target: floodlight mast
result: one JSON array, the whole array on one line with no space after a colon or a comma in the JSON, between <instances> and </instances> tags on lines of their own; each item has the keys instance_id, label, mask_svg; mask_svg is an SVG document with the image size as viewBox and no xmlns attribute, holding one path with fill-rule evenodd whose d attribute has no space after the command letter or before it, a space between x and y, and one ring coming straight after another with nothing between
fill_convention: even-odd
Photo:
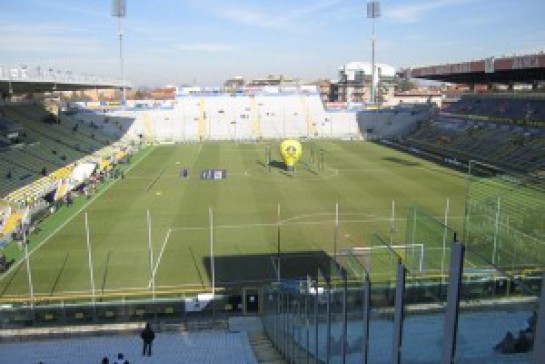
<instances>
[{"instance_id":1,"label":"floodlight mast","mask_svg":"<svg viewBox=\"0 0 545 364\"><path fill-rule=\"evenodd\" d=\"M121 67L122 87L122 97L121 104L123 108L126 103L125 73L124 70L123 45L123 33L122 18L126 18L126 0L113 0L112 5L112 15L118 19L118 27L119 45L120 63Z\"/></svg>"},{"instance_id":2,"label":"floodlight mast","mask_svg":"<svg viewBox=\"0 0 545 364\"><path fill-rule=\"evenodd\" d=\"M372 74L371 91L370 100L372 103L376 103L376 86L377 86L375 61L375 19L380 17L380 1L368 1L367 6L367 18L370 18L372 22Z\"/></svg>"}]
</instances>

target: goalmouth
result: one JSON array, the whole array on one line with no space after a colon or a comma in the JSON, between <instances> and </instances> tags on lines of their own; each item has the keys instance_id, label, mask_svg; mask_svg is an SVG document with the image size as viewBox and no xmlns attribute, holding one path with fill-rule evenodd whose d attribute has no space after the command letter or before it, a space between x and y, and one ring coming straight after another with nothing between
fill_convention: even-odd
<instances>
[{"instance_id":1,"label":"goalmouth","mask_svg":"<svg viewBox=\"0 0 545 364\"><path fill-rule=\"evenodd\" d=\"M425 244L407 244L405 245L381 245L362 247L355 247L342 250L340 254L350 254L361 259L366 267L370 267L372 259L382 260L387 259L387 260L396 259L400 257L406 267L411 267L411 273L422 273L425 269ZM396 252L395 255L392 250Z\"/></svg>"}]
</instances>

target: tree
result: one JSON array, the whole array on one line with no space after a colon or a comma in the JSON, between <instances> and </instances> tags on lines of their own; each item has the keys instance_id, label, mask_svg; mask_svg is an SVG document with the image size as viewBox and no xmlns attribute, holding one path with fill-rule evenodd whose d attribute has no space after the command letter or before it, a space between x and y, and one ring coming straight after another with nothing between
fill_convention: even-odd
<instances>
[{"instance_id":1,"label":"tree","mask_svg":"<svg viewBox=\"0 0 545 364\"><path fill-rule=\"evenodd\" d=\"M412 90L416 88L416 84L412 81L409 79L402 78L397 81L396 88L395 86L396 91L400 91L403 92Z\"/></svg>"}]
</instances>

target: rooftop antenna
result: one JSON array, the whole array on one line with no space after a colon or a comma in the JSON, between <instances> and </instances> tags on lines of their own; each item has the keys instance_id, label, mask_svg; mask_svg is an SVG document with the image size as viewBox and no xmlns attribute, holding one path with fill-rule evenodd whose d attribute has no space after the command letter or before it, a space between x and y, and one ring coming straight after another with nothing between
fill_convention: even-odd
<instances>
[{"instance_id":1,"label":"rooftop antenna","mask_svg":"<svg viewBox=\"0 0 545 364\"><path fill-rule=\"evenodd\" d=\"M126 103L125 73L124 72L123 46L123 35L122 18L126 18L126 0L112 0L112 16L118 18L118 34L119 38L120 60L121 69L122 85L122 97L121 104L123 108Z\"/></svg>"},{"instance_id":2,"label":"rooftop antenna","mask_svg":"<svg viewBox=\"0 0 545 364\"><path fill-rule=\"evenodd\" d=\"M371 94L370 101L375 104L376 101L376 85L377 87L375 60L375 19L380 17L380 1L367 1L367 18L370 18L372 21L372 75Z\"/></svg>"}]
</instances>

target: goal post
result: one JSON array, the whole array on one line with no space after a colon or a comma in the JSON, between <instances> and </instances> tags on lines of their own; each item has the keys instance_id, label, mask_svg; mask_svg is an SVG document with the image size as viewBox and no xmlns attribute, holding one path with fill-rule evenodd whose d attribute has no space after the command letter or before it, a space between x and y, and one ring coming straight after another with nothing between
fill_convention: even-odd
<instances>
[{"instance_id":1,"label":"goal post","mask_svg":"<svg viewBox=\"0 0 545 364\"><path fill-rule=\"evenodd\" d=\"M373 260L373 256L383 256L387 255L389 259L394 259L392 251L393 249L401 259L407 268L412 268L413 272L421 273L425 271L425 244L408 244L404 245L379 245L364 247L354 247L349 250L355 257L368 257Z\"/></svg>"},{"instance_id":2,"label":"goal post","mask_svg":"<svg viewBox=\"0 0 545 364\"><path fill-rule=\"evenodd\" d=\"M444 220L442 221L423 209L412 206L409 207L407 215L405 243L410 246L421 244L424 245L427 255L427 264L426 268L428 271L439 272L443 275L447 274L449 267L450 248L456 237L456 231L445 224L448 220L448 200L445 209L445 213Z\"/></svg>"}]
</instances>

